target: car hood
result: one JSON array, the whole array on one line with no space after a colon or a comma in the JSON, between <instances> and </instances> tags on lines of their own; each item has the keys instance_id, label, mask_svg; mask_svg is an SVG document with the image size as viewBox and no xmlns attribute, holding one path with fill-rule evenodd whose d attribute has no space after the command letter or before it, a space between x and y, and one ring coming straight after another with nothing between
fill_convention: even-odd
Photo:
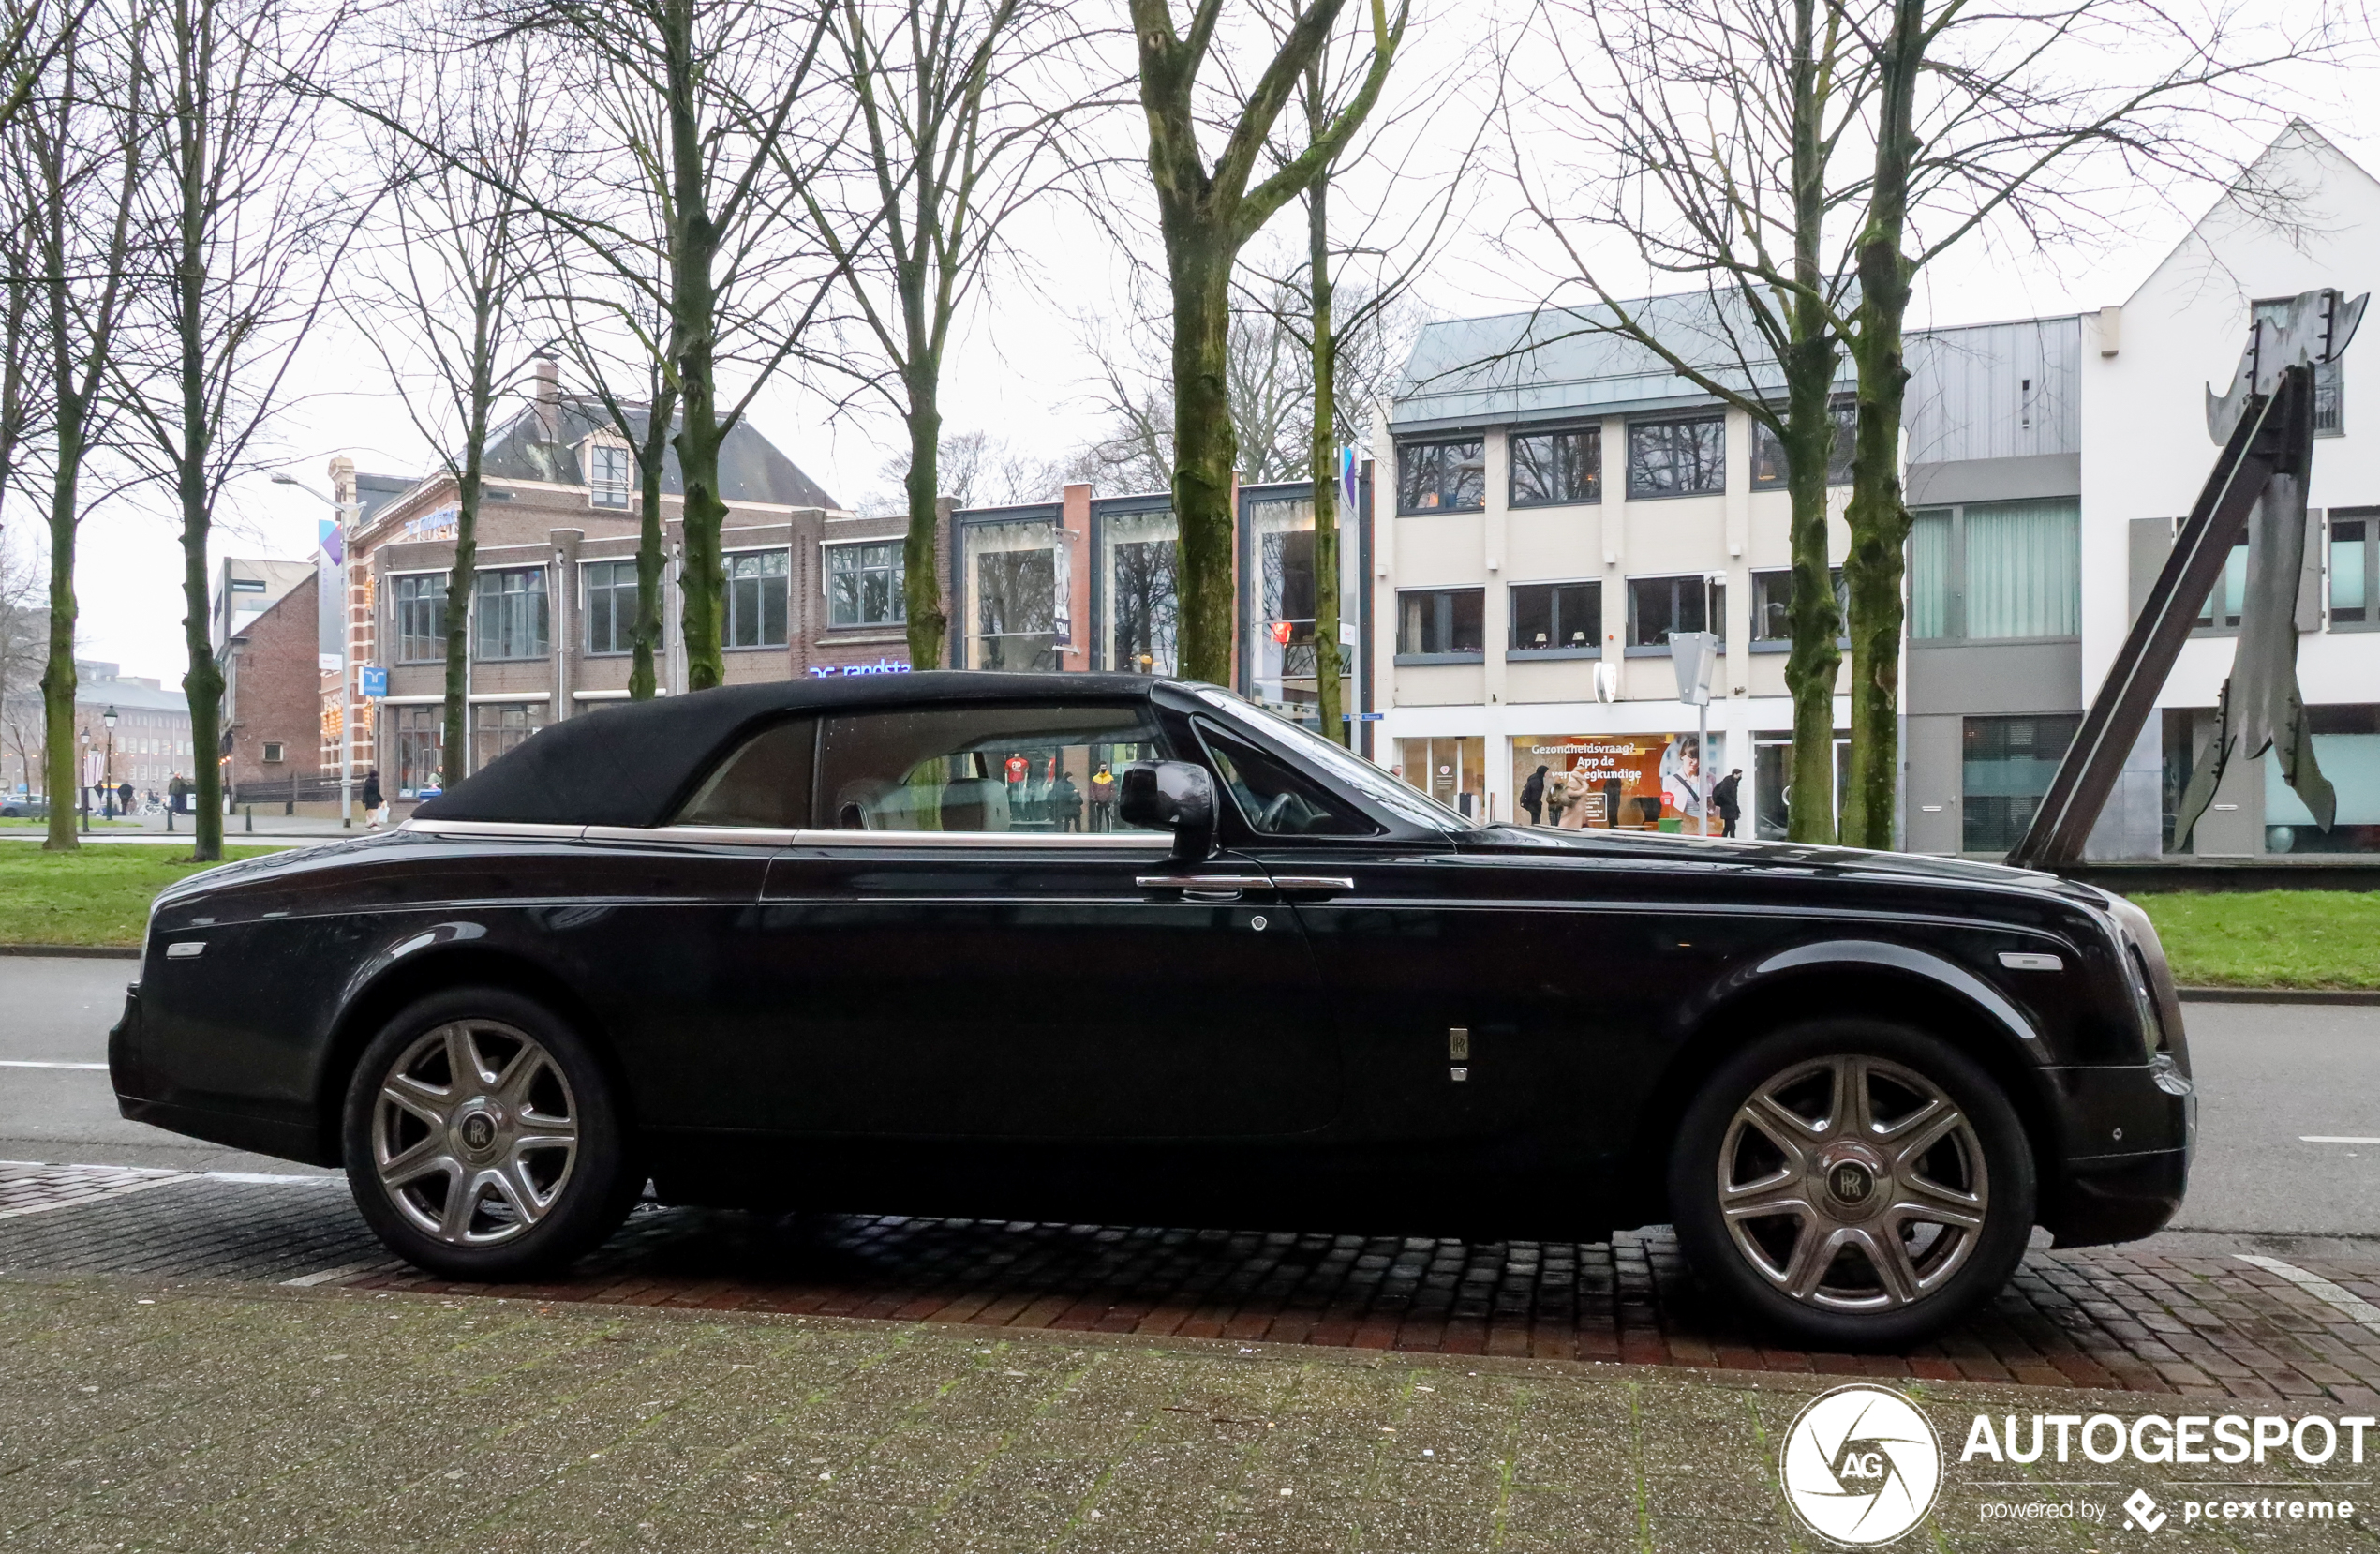
<instances>
[{"instance_id":1,"label":"car hood","mask_svg":"<svg viewBox=\"0 0 2380 1554\"><path fill-rule=\"evenodd\" d=\"M1540 855L1552 852L1653 864L1773 870L1810 874L1971 886L1983 889L2043 890L2095 905L2107 899L2101 891L2048 873L1966 859L1859 848L1785 842L1765 842L1644 831L1567 830L1498 823L1459 834L1457 842L1464 850Z\"/></svg>"}]
</instances>

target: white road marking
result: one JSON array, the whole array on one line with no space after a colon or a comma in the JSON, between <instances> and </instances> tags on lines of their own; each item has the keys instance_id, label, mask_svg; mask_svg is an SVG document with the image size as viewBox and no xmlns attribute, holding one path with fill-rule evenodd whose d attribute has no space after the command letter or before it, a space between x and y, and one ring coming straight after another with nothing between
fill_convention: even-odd
<instances>
[{"instance_id":1,"label":"white road marking","mask_svg":"<svg viewBox=\"0 0 2380 1554\"><path fill-rule=\"evenodd\" d=\"M26 1060L0 1060L0 1068L105 1071L109 1068L106 1063L67 1062Z\"/></svg>"},{"instance_id":2,"label":"white road marking","mask_svg":"<svg viewBox=\"0 0 2380 1554\"><path fill-rule=\"evenodd\" d=\"M2234 1254L2236 1259L2273 1273L2302 1288L2365 1327L2380 1332L2380 1308L2335 1283L2280 1259L2252 1254Z\"/></svg>"},{"instance_id":3,"label":"white road marking","mask_svg":"<svg viewBox=\"0 0 2380 1554\"><path fill-rule=\"evenodd\" d=\"M2380 1145L2380 1136L2300 1136L2300 1142L2318 1143L2335 1144Z\"/></svg>"}]
</instances>

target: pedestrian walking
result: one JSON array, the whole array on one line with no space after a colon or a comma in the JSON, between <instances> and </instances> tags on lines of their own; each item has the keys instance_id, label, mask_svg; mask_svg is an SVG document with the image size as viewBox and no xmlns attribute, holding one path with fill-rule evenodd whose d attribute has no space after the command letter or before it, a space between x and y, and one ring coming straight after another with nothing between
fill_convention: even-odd
<instances>
[{"instance_id":1,"label":"pedestrian walking","mask_svg":"<svg viewBox=\"0 0 2380 1554\"><path fill-rule=\"evenodd\" d=\"M387 809L377 767L367 771L363 787L363 801L367 813L367 829L376 830L382 828L387 818Z\"/></svg>"},{"instance_id":2,"label":"pedestrian walking","mask_svg":"<svg viewBox=\"0 0 2380 1554\"><path fill-rule=\"evenodd\" d=\"M1740 813L1740 769L1733 769L1712 789L1711 801L1722 824L1721 835L1734 838Z\"/></svg>"},{"instance_id":3,"label":"pedestrian walking","mask_svg":"<svg viewBox=\"0 0 2380 1554\"><path fill-rule=\"evenodd\" d=\"M1527 813L1530 825L1541 825L1541 814L1549 768L1545 765L1540 765L1525 784L1518 799L1520 806Z\"/></svg>"}]
</instances>

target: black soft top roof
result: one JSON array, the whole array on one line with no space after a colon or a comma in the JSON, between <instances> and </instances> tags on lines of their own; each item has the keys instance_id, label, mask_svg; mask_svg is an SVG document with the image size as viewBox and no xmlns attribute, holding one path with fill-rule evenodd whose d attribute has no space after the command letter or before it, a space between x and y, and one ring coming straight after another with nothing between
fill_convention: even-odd
<instances>
[{"instance_id":1,"label":"black soft top roof","mask_svg":"<svg viewBox=\"0 0 2380 1554\"><path fill-rule=\"evenodd\" d=\"M802 710L1008 699L1142 697L1155 682L1146 677L1108 674L930 671L901 675L847 677L728 687L585 711L544 728L453 789L422 804L415 814L424 819L641 827L663 824L724 750L759 728Z\"/></svg>"}]
</instances>

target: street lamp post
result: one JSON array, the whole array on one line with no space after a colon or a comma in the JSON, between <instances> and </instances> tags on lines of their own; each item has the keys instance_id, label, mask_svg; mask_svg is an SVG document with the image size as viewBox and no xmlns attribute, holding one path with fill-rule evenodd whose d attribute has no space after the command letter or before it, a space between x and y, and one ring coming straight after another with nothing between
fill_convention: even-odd
<instances>
[{"instance_id":1,"label":"street lamp post","mask_svg":"<svg viewBox=\"0 0 2380 1554\"><path fill-rule=\"evenodd\" d=\"M81 731L82 759L77 775L78 804L82 812L83 832L87 835L90 830L90 817L89 749L91 739L86 726Z\"/></svg>"},{"instance_id":2,"label":"street lamp post","mask_svg":"<svg viewBox=\"0 0 2380 1554\"><path fill-rule=\"evenodd\" d=\"M337 516L340 539L339 564L339 635L340 687L339 695L341 828L351 828L353 795L353 678L351 605L349 595L347 547L361 507L357 502L342 502L317 490L286 472L275 472L269 478L275 484L294 486L332 504Z\"/></svg>"},{"instance_id":3,"label":"street lamp post","mask_svg":"<svg viewBox=\"0 0 2380 1554\"><path fill-rule=\"evenodd\" d=\"M107 732L102 778L103 809L111 817L114 817L114 795L112 770L113 733L119 715L115 707L109 705L101 716Z\"/></svg>"}]
</instances>

